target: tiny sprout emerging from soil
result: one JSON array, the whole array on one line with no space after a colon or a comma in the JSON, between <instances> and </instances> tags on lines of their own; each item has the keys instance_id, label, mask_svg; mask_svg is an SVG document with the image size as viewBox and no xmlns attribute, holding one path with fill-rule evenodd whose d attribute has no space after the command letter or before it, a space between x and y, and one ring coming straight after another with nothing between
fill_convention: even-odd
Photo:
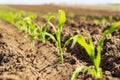
<instances>
[{"instance_id":1,"label":"tiny sprout emerging from soil","mask_svg":"<svg viewBox=\"0 0 120 80\"><path fill-rule=\"evenodd\" d=\"M80 16L80 19L87 20L87 17L85 16Z\"/></svg>"},{"instance_id":2,"label":"tiny sprout emerging from soil","mask_svg":"<svg viewBox=\"0 0 120 80\"><path fill-rule=\"evenodd\" d=\"M94 66L94 69L92 69L86 66L81 66L76 68L76 69L73 73L71 79L71 80L75 80L81 70L89 70L87 71L96 77L94 78L102 78L102 68L100 68L101 56L101 49L105 39L107 35L112 33L116 28L120 26L120 21L118 22L116 22L111 25L111 27L104 31L103 35L99 42L98 41L97 49L97 53L95 53L95 47L91 38L89 38L89 43L87 43L84 37L80 35L77 35L70 38L69 41L72 40L73 40L72 46L70 47L73 47L77 41L81 46L83 46L84 47L92 62Z\"/></svg>"},{"instance_id":3,"label":"tiny sprout emerging from soil","mask_svg":"<svg viewBox=\"0 0 120 80\"><path fill-rule=\"evenodd\" d=\"M29 23L30 29L28 29L28 33L27 33L30 38L31 38L31 43L33 47L35 43L34 43L37 38L38 38L38 34L36 26L38 26L34 23L30 24Z\"/></svg>"},{"instance_id":4,"label":"tiny sprout emerging from soil","mask_svg":"<svg viewBox=\"0 0 120 80\"><path fill-rule=\"evenodd\" d=\"M99 20L95 19L94 22L97 26L99 24Z\"/></svg>"},{"instance_id":5,"label":"tiny sprout emerging from soil","mask_svg":"<svg viewBox=\"0 0 120 80\"><path fill-rule=\"evenodd\" d=\"M12 12L7 12L9 13L4 12L3 11L0 15L1 18L7 21L8 21L8 22L13 24L15 20L14 19L14 13Z\"/></svg>"},{"instance_id":6,"label":"tiny sprout emerging from soil","mask_svg":"<svg viewBox=\"0 0 120 80\"><path fill-rule=\"evenodd\" d=\"M110 22L111 21L113 20L113 16L109 16L108 18Z\"/></svg>"},{"instance_id":7,"label":"tiny sprout emerging from soil","mask_svg":"<svg viewBox=\"0 0 120 80\"><path fill-rule=\"evenodd\" d=\"M63 49L61 45L61 41L60 37L61 39L61 34L63 26L65 23L66 19L66 15L64 11L63 10L59 10L58 23L58 27L57 28L51 23L49 23L53 28L55 36L53 34L47 33L45 34L51 38L49 39L52 39L55 43L58 49L60 56L60 63L63 63L64 62L63 53Z\"/></svg>"},{"instance_id":8,"label":"tiny sprout emerging from soil","mask_svg":"<svg viewBox=\"0 0 120 80\"><path fill-rule=\"evenodd\" d=\"M69 15L72 19L73 18L75 17L74 13L70 12Z\"/></svg>"},{"instance_id":9,"label":"tiny sprout emerging from soil","mask_svg":"<svg viewBox=\"0 0 120 80\"><path fill-rule=\"evenodd\" d=\"M106 18L102 18L102 24L105 25L107 23L107 19Z\"/></svg>"}]
</instances>

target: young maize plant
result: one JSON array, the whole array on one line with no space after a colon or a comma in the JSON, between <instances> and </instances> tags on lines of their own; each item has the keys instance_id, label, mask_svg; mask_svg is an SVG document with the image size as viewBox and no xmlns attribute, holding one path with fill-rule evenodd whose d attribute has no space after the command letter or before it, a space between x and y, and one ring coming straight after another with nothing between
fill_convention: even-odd
<instances>
[{"instance_id":1,"label":"young maize plant","mask_svg":"<svg viewBox=\"0 0 120 80\"><path fill-rule=\"evenodd\" d=\"M53 24L49 22L49 23L53 28L55 36L53 34L45 32L47 33L45 34L49 37L51 37L49 38L53 40L53 43L54 41L58 49L60 56L60 63L63 63L64 61L63 54L63 50L64 46L62 49L61 43L61 39L59 38L61 38L61 34L64 23L65 25L66 17L65 12L63 10L59 10L58 23L58 27L56 28Z\"/></svg>"},{"instance_id":2,"label":"young maize plant","mask_svg":"<svg viewBox=\"0 0 120 80\"><path fill-rule=\"evenodd\" d=\"M29 15L17 21L16 25L18 26L18 29L24 31L25 33L29 33L31 30L31 24L34 22L32 20L37 16L34 15Z\"/></svg>"},{"instance_id":3,"label":"young maize plant","mask_svg":"<svg viewBox=\"0 0 120 80\"><path fill-rule=\"evenodd\" d=\"M99 24L99 20L95 19L94 22L97 26Z\"/></svg>"},{"instance_id":4,"label":"young maize plant","mask_svg":"<svg viewBox=\"0 0 120 80\"><path fill-rule=\"evenodd\" d=\"M24 11L21 11L17 12L14 14L15 18L15 26L18 28L19 32L21 28L23 21L22 23L24 16L25 18L26 14Z\"/></svg>"},{"instance_id":5,"label":"young maize plant","mask_svg":"<svg viewBox=\"0 0 120 80\"><path fill-rule=\"evenodd\" d=\"M47 21L43 27L38 26L37 29L38 33L38 37L41 41L42 40L43 43L47 42L46 41L46 37L47 31L46 31L48 26L50 22L54 17L55 16L52 16L48 17Z\"/></svg>"},{"instance_id":6,"label":"young maize plant","mask_svg":"<svg viewBox=\"0 0 120 80\"><path fill-rule=\"evenodd\" d=\"M24 11L20 11L16 12L17 11L12 12L14 11L8 12L1 12L0 10L1 14L0 12L0 18L1 18L7 21L12 24L16 25L17 21L21 20L21 19L25 14L25 12Z\"/></svg>"},{"instance_id":7,"label":"young maize plant","mask_svg":"<svg viewBox=\"0 0 120 80\"><path fill-rule=\"evenodd\" d=\"M38 39L38 38L44 42L46 41L46 31L47 27L50 22L51 19L55 17L54 16L50 16L47 20L47 21L43 27L38 26L34 21L33 23L33 19L37 18L36 17L36 14L32 13L27 13L23 11L18 11L20 12L16 11L18 12L8 12L10 13L2 12L0 13L0 17L5 20L13 24L17 27L19 31L24 31L30 38L31 36L32 44L33 46L34 44L34 40Z\"/></svg>"},{"instance_id":8,"label":"young maize plant","mask_svg":"<svg viewBox=\"0 0 120 80\"><path fill-rule=\"evenodd\" d=\"M21 30L25 31L25 33L29 34L27 35L31 37L32 41L32 45L34 46L34 42L36 39L40 39L42 42L46 42L46 35L47 31L46 30L50 21L54 16L50 16L47 21L43 27L41 27L32 21L33 18L34 20L35 16L33 15L29 15L31 16L26 17L19 23L21 23L20 27L21 25Z\"/></svg>"},{"instance_id":9,"label":"young maize plant","mask_svg":"<svg viewBox=\"0 0 120 80\"><path fill-rule=\"evenodd\" d=\"M101 23L102 21L102 25L106 25L107 21L108 22L106 18L102 18Z\"/></svg>"},{"instance_id":10,"label":"young maize plant","mask_svg":"<svg viewBox=\"0 0 120 80\"><path fill-rule=\"evenodd\" d=\"M94 66L94 69L92 69L86 66L81 66L76 69L73 73L72 78L71 76L71 80L75 80L81 70L89 70L87 71L96 77L94 78L101 78L102 76L102 69L100 68L101 56L101 49L105 39L107 35L112 33L116 28L120 26L120 21L118 22L116 22L111 25L111 27L104 31L103 35L99 42L98 41L97 50L97 55L95 52L95 47L91 38L89 38L89 43L87 43L84 37L80 35L77 35L70 38L67 42L71 41L72 39L73 41L71 48L72 47L73 47L77 41L81 46L83 46L84 47L92 62Z\"/></svg>"},{"instance_id":11,"label":"young maize plant","mask_svg":"<svg viewBox=\"0 0 120 80\"><path fill-rule=\"evenodd\" d=\"M15 19L14 18L14 13L12 12L7 12L9 13L3 12L1 12L0 15L1 18L7 21L12 24L14 24Z\"/></svg>"}]
</instances>

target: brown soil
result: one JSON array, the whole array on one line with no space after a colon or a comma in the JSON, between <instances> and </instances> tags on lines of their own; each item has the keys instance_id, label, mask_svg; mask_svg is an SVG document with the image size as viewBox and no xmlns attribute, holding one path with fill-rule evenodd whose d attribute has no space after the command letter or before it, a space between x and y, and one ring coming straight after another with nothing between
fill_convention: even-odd
<instances>
[{"instance_id":1,"label":"brown soil","mask_svg":"<svg viewBox=\"0 0 120 80\"><path fill-rule=\"evenodd\" d=\"M76 67L82 65L91 66L92 68L92 64L87 54L83 48L77 44L75 46L73 49L70 49L70 45L68 45L64 53L65 62L62 64L59 63L59 55L55 46L54 43L49 42L43 43L41 41L37 40L34 48L31 46L29 37L26 37L24 33L18 31L15 26L12 25L7 22L0 20L0 80L70 80L72 74ZM120 32L120 28L119 28L114 31L112 35L110 35L107 37L103 46L102 53L102 57L101 66L103 70L103 78L99 80L119 80L120 78ZM100 24L96 25L92 20L84 20L80 18L78 17L80 16L76 16L73 18L68 17L65 25L63 29L61 40L63 44L70 36L77 34L81 34L87 39L90 33L94 41L95 46L102 35L103 31L112 23L104 25ZM95 80L95 78L90 74L86 71L82 71L79 75L77 79L78 80ZM42 22L38 20L37 18L37 22L41 23ZM111 21L114 22L115 20Z\"/></svg>"},{"instance_id":2,"label":"brown soil","mask_svg":"<svg viewBox=\"0 0 120 80\"><path fill-rule=\"evenodd\" d=\"M105 5L94 6L92 5L87 6L85 5L72 5L74 6L68 5L54 5L50 4L52 5L9 5L10 7L15 8L21 10L22 9L23 10L37 12L44 13L53 12L51 13L56 12L60 9L62 9L69 13L72 12L77 15L95 15L93 16L97 15L95 16L102 15L106 15L104 16L113 15L119 15L120 16L119 12L120 14L120 6Z\"/></svg>"}]
</instances>

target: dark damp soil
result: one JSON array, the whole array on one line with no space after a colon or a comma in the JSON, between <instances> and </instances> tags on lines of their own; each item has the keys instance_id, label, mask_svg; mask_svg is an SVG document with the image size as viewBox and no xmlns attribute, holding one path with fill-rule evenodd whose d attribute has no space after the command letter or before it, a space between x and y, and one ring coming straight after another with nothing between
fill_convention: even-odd
<instances>
[{"instance_id":1,"label":"dark damp soil","mask_svg":"<svg viewBox=\"0 0 120 80\"><path fill-rule=\"evenodd\" d=\"M36 41L35 47L32 47L30 42L31 42L29 37L25 36L24 32L19 32L16 27L3 20L0 20L0 80L70 80L71 76L73 72L77 67L78 66L84 65L92 67L93 66L84 48L77 44L75 46L73 49L70 49L70 43L65 50L64 55L65 62L62 64L59 63L59 55L57 51L57 49L55 45L49 41L45 42L47 43L42 43L41 41L37 40ZM119 80L120 78L120 32L120 28L118 28L110 35L106 38L102 49L101 66L103 70L103 78L101 79L96 79L99 80ZM111 23L116 21L116 19L111 20L113 21L108 21L107 24L101 24L103 23L95 24L95 23L91 18L87 19L80 18L80 16L76 16L72 18L68 16L67 21L63 29L61 40L63 44L70 36L76 35L74 34L79 34L83 35L86 39L87 40L90 34L96 46L98 42L101 37L104 30L109 27ZM95 80L95 78L90 74L86 71L82 71L77 78L77 80ZM44 23L44 19L42 22L39 18L35 20L38 23ZM48 32L52 32L49 27Z\"/></svg>"}]
</instances>

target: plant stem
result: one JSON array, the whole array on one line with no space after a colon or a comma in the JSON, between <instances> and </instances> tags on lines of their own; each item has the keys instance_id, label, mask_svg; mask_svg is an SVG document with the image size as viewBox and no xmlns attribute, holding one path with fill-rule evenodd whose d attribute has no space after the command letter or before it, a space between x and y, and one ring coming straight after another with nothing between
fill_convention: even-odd
<instances>
[{"instance_id":1,"label":"plant stem","mask_svg":"<svg viewBox=\"0 0 120 80\"><path fill-rule=\"evenodd\" d=\"M63 63L64 61L63 55L63 51L61 47L61 38L60 40L61 36L61 30L59 29L56 36L57 38L58 44L58 48L60 56L60 63Z\"/></svg>"},{"instance_id":2,"label":"plant stem","mask_svg":"<svg viewBox=\"0 0 120 80\"><path fill-rule=\"evenodd\" d=\"M60 47L59 46L59 50L60 58L60 63L63 63L64 61L62 48Z\"/></svg>"}]
</instances>

